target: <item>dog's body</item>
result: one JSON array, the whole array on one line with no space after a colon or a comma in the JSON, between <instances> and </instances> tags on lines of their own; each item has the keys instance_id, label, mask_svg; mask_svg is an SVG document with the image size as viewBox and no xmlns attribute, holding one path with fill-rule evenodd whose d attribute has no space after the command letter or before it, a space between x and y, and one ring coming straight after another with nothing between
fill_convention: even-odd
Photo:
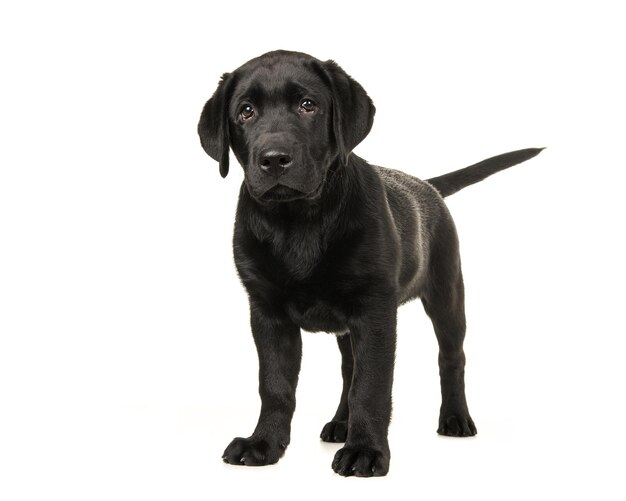
<instances>
[{"instance_id":1,"label":"dog's body","mask_svg":"<svg viewBox=\"0 0 626 501\"><path fill-rule=\"evenodd\" d=\"M343 392L335 417L322 428L322 440L347 443L336 454L332 469L343 475L373 476L387 474L389 463L387 431L390 420L397 306L419 296L433 323L438 340L442 398L438 434L473 437L476 431L465 400L463 342L465 331L464 294L456 230L443 198L498 171L537 155L538 148L501 155L439 178L423 181L398 171L373 166L350 152L371 129L375 109L365 91L333 62L322 62L304 54L278 51L256 58L222 79L216 92L205 106L198 129L204 149L219 162L222 175L227 175L229 145L244 169L245 179L241 189L235 224L234 253L239 275L249 295L252 332L259 355L259 375L262 406L258 424L251 438L235 438L223 453L226 463L258 465L276 463L289 443L301 354L301 330L335 332L342 355Z\"/></svg>"}]
</instances>

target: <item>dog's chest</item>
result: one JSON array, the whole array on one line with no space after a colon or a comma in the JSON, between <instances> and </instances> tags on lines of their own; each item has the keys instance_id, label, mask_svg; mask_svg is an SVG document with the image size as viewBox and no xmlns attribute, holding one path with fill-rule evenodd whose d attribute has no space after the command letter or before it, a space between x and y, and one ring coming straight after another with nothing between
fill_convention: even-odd
<instances>
[{"instance_id":1,"label":"dog's chest","mask_svg":"<svg viewBox=\"0 0 626 501\"><path fill-rule=\"evenodd\" d=\"M347 332L347 316L340 305L332 302L326 299L304 293L296 294L286 302L285 306L287 313L293 322L303 329L310 332L326 332L340 334Z\"/></svg>"},{"instance_id":2,"label":"dog's chest","mask_svg":"<svg viewBox=\"0 0 626 501\"><path fill-rule=\"evenodd\" d=\"M274 241L274 255L282 264L293 278L298 279L302 279L310 275L322 258L325 250L323 240L316 232L308 232L305 230L296 230L292 232L282 235Z\"/></svg>"},{"instance_id":3,"label":"dog's chest","mask_svg":"<svg viewBox=\"0 0 626 501\"><path fill-rule=\"evenodd\" d=\"M282 268L290 278L297 281L305 279L310 276L323 258L326 250L326 238L320 224L315 222L308 222L304 223L292 221L287 219L278 224L269 225L264 224L257 228L256 238L267 246L274 262L273 268Z\"/></svg>"},{"instance_id":4,"label":"dog's chest","mask_svg":"<svg viewBox=\"0 0 626 501\"><path fill-rule=\"evenodd\" d=\"M324 331L338 334L347 332L347 311L349 307L345 302L345 297L351 287L342 275L341 271L347 252L340 256L328 249L321 238L314 239L310 238L293 239L290 246L284 249L279 255L280 263L289 278L286 284L279 286L283 290L282 299L285 310L292 321L306 331L315 332Z\"/></svg>"}]
</instances>

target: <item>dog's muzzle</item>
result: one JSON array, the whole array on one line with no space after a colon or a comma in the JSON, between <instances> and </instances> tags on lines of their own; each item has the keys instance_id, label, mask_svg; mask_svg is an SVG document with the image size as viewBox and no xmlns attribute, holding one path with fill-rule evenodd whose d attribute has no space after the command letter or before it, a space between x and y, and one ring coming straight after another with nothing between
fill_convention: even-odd
<instances>
[{"instance_id":1,"label":"dog's muzzle","mask_svg":"<svg viewBox=\"0 0 626 501\"><path fill-rule=\"evenodd\" d=\"M299 199L313 199L319 196L323 179L322 171L310 157L304 144L295 140L293 136L276 133L270 133L263 136L251 153L246 173L246 183L251 196L260 202L286 202Z\"/></svg>"}]
</instances>

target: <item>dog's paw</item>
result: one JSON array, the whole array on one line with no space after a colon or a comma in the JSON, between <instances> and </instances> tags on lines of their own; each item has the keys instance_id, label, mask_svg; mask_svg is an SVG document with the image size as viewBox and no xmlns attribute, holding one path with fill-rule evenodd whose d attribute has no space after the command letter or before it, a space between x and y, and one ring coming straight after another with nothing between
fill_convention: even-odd
<instances>
[{"instance_id":1,"label":"dog's paw","mask_svg":"<svg viewBox=\"0 0 626 501\"><path fill-rule=\"evenodd\" d=\"M222 458L224 462L234 465L257 466L261 466L276 463L284 453L287 444L281 444L273 445L265 439L250 437L248 438L235 438L228 446L224 452Z\"/></svg>"},{"instance_id":2,"label":"dog's paw","mask_svg":"<svg viewBox=\"0 0 626 501\"><path fill-rule=\"evenodd\" d=\"M440 417L439 426L437 433L444 436L461 437L469 437L477 435L477 429L472 419L469 415L463 416L449 415Z\"/></svg>"},{"instance_id":3,"label":"dog's paw","mask_svg":"<svg viewBox=\"0 0 626 501\"><path fill-rule=\"evenodd\" d=\"M389 454L375 449L363 447L353 447L347 446L337 451L332 464L332 467L335 472L343 476L356 476L360 477L383 476L387 474L389 469Z\"/></svg>"},{"instance_id":4,"label":"dog's paw","mask_svg":"<svg viewBox=\"0 0 626 501\"><path fill-rule=\"evenodd\" d=\"M331 442L338 443L345 442L347 435L348 425L347 421L330 421L324 426L322 431L320 437L324 442Z\"/></svg>"}]
</instances>

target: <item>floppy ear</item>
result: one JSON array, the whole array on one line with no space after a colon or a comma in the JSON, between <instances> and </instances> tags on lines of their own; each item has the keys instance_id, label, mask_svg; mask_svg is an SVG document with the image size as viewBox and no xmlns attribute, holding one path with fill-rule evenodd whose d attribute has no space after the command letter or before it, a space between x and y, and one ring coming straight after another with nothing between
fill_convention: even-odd
<instances>
[{"instance_id":1,"label":"floppy ear","mask_svg":"<svg viewBox=\"0 0 626 501\"><path fill-rule=\"evenodd\" d=\"M226 177L229 169L229 147L230 143L228 121L228 109L230 97L231 81L231 74L225 73L222 77L214 94L206 103L203 109L198 126L198 132L202 146L208 155L215 160L219 162L219 169L222 177Z\"/></svg>"},{"instance_id":2,"label":"floppy ear","mask_svg":"<svg viewBox=\"0 0 626 501\"><path fill-rule=\"evenodd\" d=\"M353 79L334 61L330 60L322 64L330 82L333 104L333 128L341 159L345 164L352 150L367 136L373 124L375 109L372 101L360 84Z\"/></svg>"}]
</instances>

